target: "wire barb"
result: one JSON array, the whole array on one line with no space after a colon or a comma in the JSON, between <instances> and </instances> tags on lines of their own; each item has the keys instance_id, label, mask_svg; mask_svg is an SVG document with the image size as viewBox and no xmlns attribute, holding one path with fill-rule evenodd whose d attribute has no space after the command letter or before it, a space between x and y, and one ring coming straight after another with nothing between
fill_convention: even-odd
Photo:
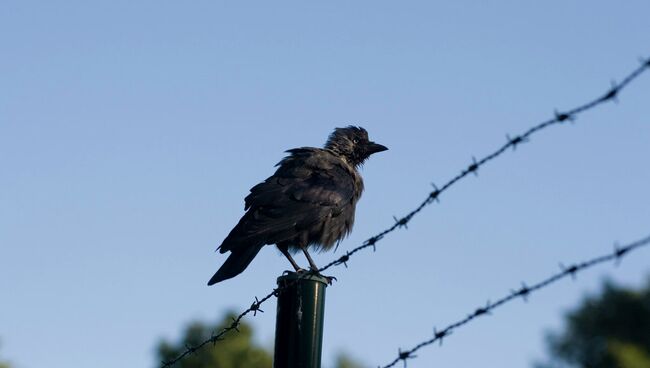
<instances>
[{"instance_id":1,"label":"wire barb","mask_svg":"<svg viewBox=\"0 0 650 368\"><path fill-rule=\"evenodd\" d=\"M616 241L614 244L614 253L616 257L615 261L615 265L617 266L621 263L622 257L626 255L626 253L630 250L627 248L620 248L619 244Z\"/></svg>"},{"instance_id":2,"label":"wire barb","mask_svg":"<svg viewBox=\"0 0 650 368\"><path fill-rule=\"evenodd\" d=\"M573 115L566 113L561 113L556 110L555 109L554 113L556 121L561 122L567 121L574 122L575 118Z\"/></svg>"},{"instance_id":3,"label":"wire barb","mask_svg":"<svg viewBox=\"0 0 650 368\"><path fill-rule=\"evenodd\" d=\"M346 253L346 254L340 257L337 261L338 264L344 264L344 265L347 269L347 260L348 262L350 257L349 253Z\"/></svg>"},{"instance_id":4,"label":"wire barb","mask_svg":"<svg viewBox=\"0 0 650 368\"><path fill-rule=\"evenodd\" d=\"M395 216L393 216L393 218L398 228L399 227L403 227L407 229L408 229L407 223L411 219L407 216L404 217L399 219Z\"/></svg>"},{"instance_id":5,"label":"wire barb","mask_svg":"<svg viewBox=\"0 0 650 368\"><path fill-rule=\"evenodd\" d=\"M259 301L257 297L255 297L255 301L254 301L249 309L253 311L253 315L256 316L257 312L264 313L264 312L260 307L261 302Z\"/></svg>"},{"instance_id":6,"label":"wire barb","mask_svg":"<svg viewBox=\"0 0 650 368\"><path fill-rule=\"evenodd\" d=\"M431 185L434 189L433 191L429 193L428 202L429 203L433 202L434 201L439 203L439 196L441 192L439 188L434 184L436 183L431 183Z\"/></svg>"},{"instance_id":7,"label":"wire barb","mask_svg":"<svg viewBox=\"0 0 650 368\"><path fill-rule=\"evenodd\" d=\"M476 317L488 314L492 308L489 301L488 301L484 307L480 307L476 309L473 315L473 317Z\"/></svg>"},{"instance_id":8,"label":"wire barb","mask_svg":"<svg viewBox=\"0 0 650 368\"><path fill-rule=\"evenodd\" d=\"M451 334L451 331L448 329L444 329L440 331L437 331L435 327L434 328L433 330L434 334L433 341L439 341L439 346L442 346L443 340L443 338Z\"/></svg>"},{"instance_id":9,"label":"wire barb","mask_svg":"<svg viewBox=\"0 0 650 368\"><path fill-rule=\"evenodd\" d=\"M575 280L576 274L579 269L577 265L574 264L568 267L565 267L561 262L559 265L561 270L566 274L569 274L573 280Z\"/></svg>"},{"instance_id":10,"label":"wire barb","mask_svg":"<svg viewBox=\"0 0 650 368\"><path fill-rule=\"evenodd\" d=\"M508 142L507 144L513 147L513 151L517 149L515 148L520 144L528 142L528 138L525 138L519 135L512 138L507 134L506 133L506 138Z\"/></svg>"},{"instance_id":11,"label":"wire barb","mask_svg":"<svg viewBox=\"0 0 650 368\"><path fill-rule=\"evenodd\" d=\"M617 97L619 91L619 87L614 80L613 82L612 80L610 89L602 98L603 101L613 100L614 102L618 102Z\"/></svg>"},{"instance_id":12,"label":"wire barb","mask_svg":"<svg viewBox=\"0 0 650 368\"><path fill-rule=\"evenodd\" d=\"M522 282L522 285L520 289L516 290L511 290L511 296L513 299L517 297L521 297L524 302L528 302L528 296L530 292L530 290L526 284Z\"/></svg>"},{"instance_id":13,"label":"wire barb","mask_svg":"<svg viewBox=\"0 0 650 368\"><path fill-rule=\"evenodd\" d=\"M376 242L380 240L381 238L375 236L368 239L363 243L363 246L372 246L373 248L373 252L377 251L376 250Z\"/></svg>"},{"instance_id":14,"label":"wire barb","mask_svg":"<svg viewBox=\"0 0 650 368\"><path fill-rule=\"evenodd\" d=\"M478 172L479 164L476 160L476 159L473 155L472 160L472 164L470 164L466 170L467 173L471 172L475 174L475 176L478 176Z\"/></svg>"},{"instance_id":15,"label":"wire barb","mask_svg":"<svg viewBox=\"0 0 650 368\"><path fill-rule=\"evenodd\" d=\"M418 356L412 355L412 351L401 351L401 349L398 349L398 359L403 361L404 367L407 367L407 359L412 359L417 357Z\"/></svg>"}]
</instances>

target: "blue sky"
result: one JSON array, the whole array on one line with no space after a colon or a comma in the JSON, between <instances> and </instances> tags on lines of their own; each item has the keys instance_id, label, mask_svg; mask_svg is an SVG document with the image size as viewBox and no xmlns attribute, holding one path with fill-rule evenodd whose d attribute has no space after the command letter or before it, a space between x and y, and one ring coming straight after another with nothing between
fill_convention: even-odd
<instances>
[{"instance_id":1,"label":"blue sky","mask_svg":"<svg viewBox=\"0 0 650 368\"><path fill-rule=\"evenodd\" d=\"M516 134L562 110L596 97L638 65L638 57L650 56L650 5L647 1L447 2L301 2L43 1L6 1L0 5L0 286L0 355L21 367L155 367L154 346L161 337L176 338L185 324L194 319L215 320L228 310L241 310L273 288L276 276L290 266L272 246L263 250L242 276L210 288L204 284L226 257L213 252L243 212L243 198L251 186L269 176L287 148L322 145L334 127L358 123L390 150L375 156L362 168L367 188L358 206L355 230L335 254L318 254L315 261L323 265L389 225L418 204L430 190L430 182L444 182L468 165L472 156L482 157L504 143L506 133ZM339 281L328 290L324 343L325 367L331 366L335 352L346 351L373 367L391 361L397 352L431 335L433 326L443 326L526 281L534 282L557 270L558 261L567 263L610 251L614 241L628 242L649 234L650 76L644 75L612 103L583 114L575 123L549 129L456 186L412 221L408 231L396 231L381 242L376 253L360 252L346 268L332 270ZM606 265L533 295L528 303L515 302L457 332L442 345L423 349L408 367L451 366L523 367L544 356L543 332L561 325L562 314L608 277L625 285L638 286L650 275L650 253L643 249L616 268ZM272 346L275 303L264 306L267 312L252 319L260 344Z\"/></svg>"}]
</instances>

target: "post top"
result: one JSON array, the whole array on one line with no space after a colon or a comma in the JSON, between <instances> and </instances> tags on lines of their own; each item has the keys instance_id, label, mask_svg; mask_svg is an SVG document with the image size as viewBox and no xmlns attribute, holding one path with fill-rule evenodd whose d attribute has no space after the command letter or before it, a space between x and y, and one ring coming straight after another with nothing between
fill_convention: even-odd
<instances>
[{"instance_id":1,"label":"post top","mask_svg":"<svg viewBox=\"0 0 650 368\"><path fill-rule=\"evenodd\" d=\"M329 284L328 279L322 276L309 271L299 272L288 272L277 278L277 283L279 284L285 282L297 280L304 281L314 281L322 283L328 286Z\"/></svg>"}]
</instances>

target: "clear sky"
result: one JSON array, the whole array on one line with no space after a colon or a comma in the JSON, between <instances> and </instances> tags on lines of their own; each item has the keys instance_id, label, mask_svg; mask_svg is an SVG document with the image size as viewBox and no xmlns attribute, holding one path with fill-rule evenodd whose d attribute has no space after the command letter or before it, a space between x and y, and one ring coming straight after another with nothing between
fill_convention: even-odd
<instances>
[{"instance_id":1,"label":"clear sky","mask_svg":"<svg viewBox=\"0 0 650 368\"><path fill-rule=\"evenodd\" d=\"M194 319L215 320L228 310L242 310L274 287L276 277L290 265L272 246L263 250L243 275L210 288L205 283L226 257L213 251L243 213L243 198L250 187L269 176L287 148L322 145L334 127L358 123L390 150L372 157L362 170L367 189L358 206L355 230L335 254L316 254L316 261L323 265L389 225L418 204L430 190L430 182L443 182L505 141L505 133L513 135L550 116L555 108L566 109L598 96L650 54L650 3L646 1L447 1L328 1L324 2L116 1L2 1L0 7L0 355L21 367L155 367L154 346L161 337L178 338L182 326ZM331 271L340 280L328 289L324 344L325 368L337 351L346 351L373 367L390 361L397 352L431 335L433 326L444 326L525 282L534 282L557 270L558 262L567 263L611 251L613 242L629 242L650 233L650 169L650 75L646 74L622 93L618 104L610 103L582 115L575 124L551 128L535 136L531 142L485 166L477 177L466 178L413 220L406 231L391 233L373 252L360 252L348 265ZM628 286L640 285L650 274L650 250L641 250L617 268L607 265L533 295L528 303L515 302L457 332L441 346L426 347L408 367L523 367L544 356L543 332L561 325L562 314L608 277ZM264 306L265 313L252 318L260 344L272 346L275 302Z\"/></svg>"}]
</instances>

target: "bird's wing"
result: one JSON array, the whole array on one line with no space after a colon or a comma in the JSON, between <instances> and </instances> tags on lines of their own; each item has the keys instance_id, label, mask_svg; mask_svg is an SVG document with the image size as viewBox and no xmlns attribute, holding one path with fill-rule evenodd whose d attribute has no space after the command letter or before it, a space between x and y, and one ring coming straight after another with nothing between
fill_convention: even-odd
<instances>
[{"instance_id":1,"label":"bird's wing","mask_svg":"<svg viewBox=\"0 0 650 368\"><path fill-rule=\"evenodd\" d=\"M246 213L224 241L220 248L221 253L237 248L238 244L249 244L254 243L271 244L290 239L300 232L321 221L328 216L338 216L346 206L351 204L355 193L354 178L349 168L338 158L327 151L313 148L302 148L288 151L292 153L280 162L276 173L263 182L253 187L245 200Z\"/></svg>"}]
</instances>

